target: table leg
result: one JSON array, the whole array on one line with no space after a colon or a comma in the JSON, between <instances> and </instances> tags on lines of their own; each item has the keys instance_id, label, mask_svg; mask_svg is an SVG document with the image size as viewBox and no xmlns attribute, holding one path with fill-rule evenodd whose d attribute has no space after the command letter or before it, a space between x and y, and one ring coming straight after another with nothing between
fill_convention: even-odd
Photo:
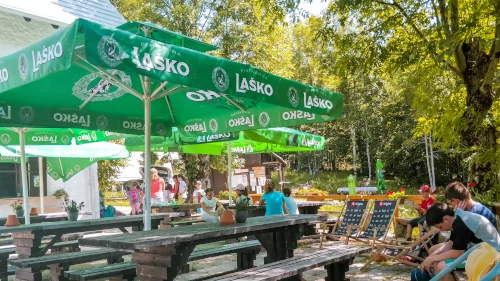
<instances>
[{"instance_id":1,"label":"table leg","mask_svg":"<svg viewBox=\"0 0 500 281\"><path fill-rule=\"evenodd\" d=\"M263 233L254 235L260 242L262 246L266 249L267 255L264 259L264 263L266 264L293 257L294 253L293 252L297 247L297 240L301 237L301 233L298 226L295 225L284 228L276 229L269 233Z\"/></svg>"},{"instance_id":2,"label":"table leg","mask_svg":"<svg viewBox=\"0 0 500 281\"><path fill-rule=\"evenodd\" d=\"M16 232L12 233L13 243L16 247L16 252L21 260L23 258L35 257L40 255L40 250L42 236L35 233L29 232ZM46 253L42 253L41 255L43 255Z\"/></svg>"},{"instance_id":3,"label":"table leg","mask_svg":"<svg viewBox=\"0 0 500 281\"><path fill-rule=\"evenodd\" d=\"M190 243L183 243L176 245L160 246L138 250L132 254L132 261L136 263L136 269L137 277L142 281L160 281L165 280L172 281L178 274L180 269L186 265L189 256L194 249L194 244Z\"/></svg>"},{"instance_id":4,"label":"table leg","mask_svg":"<svg viewBox=\"0 0 500 281\"><path fill-rule=\"evenodd\" d=\"M324 281L347 281L351 280L349 278L345 278L345 273L350 270L349 269L349 265L352 264L353 259L348 259L350 260L346 260L331 264L325 266L324 268L325 268L327 272L327 276Z\"/></svg>"},{"instance_id":5,"label":"table leg","mask_svg":"<svg viewBox=\"0 0 500 281\"><path fill-rule=\"evenodd\" d=\"M9 254L0 254L0 280L3 281L7 281L8 279L8 272L7 274L8 268L8 262Z\"/></svg>"}]
</instances>

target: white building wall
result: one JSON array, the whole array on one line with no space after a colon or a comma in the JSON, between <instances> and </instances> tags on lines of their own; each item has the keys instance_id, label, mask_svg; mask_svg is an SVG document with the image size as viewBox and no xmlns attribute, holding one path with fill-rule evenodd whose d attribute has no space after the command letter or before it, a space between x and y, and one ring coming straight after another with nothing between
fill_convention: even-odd
<instances>
[{"instance_id":1,"label":"white building wall","mask_svg":"<svg viewBox=\"0 0 500 281\"><path fill-rule=\"evenodd\" d=\"M56 181L49 176L47 176L47 195L50 196L58 189L64 189L68 194L70 200L74 200L78 202L84 202L85 206L81 211L91 211L94 217L98 218L99 211L98 190L97 163L85 169L74 176L66 182L64 182L60 179Z\"/></svg>"}]
</instances>

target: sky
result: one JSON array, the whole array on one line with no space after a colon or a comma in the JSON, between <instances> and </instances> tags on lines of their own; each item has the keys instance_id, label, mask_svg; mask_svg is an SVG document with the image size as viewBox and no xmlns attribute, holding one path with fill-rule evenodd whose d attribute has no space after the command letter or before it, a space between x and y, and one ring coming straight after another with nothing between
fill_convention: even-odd
<instances>
[{"instance_id":1,"label":"sky","mask_svg":"<svg viewBox=\"0 0 500 281\"><path fill-rule=\"evenodd\" d=\"M313 15L319 16L322 10L326 9L329 1L319 0L313 0L311 4L307 4L303 2L299 6Z\"/></svg>"}]
</instances>

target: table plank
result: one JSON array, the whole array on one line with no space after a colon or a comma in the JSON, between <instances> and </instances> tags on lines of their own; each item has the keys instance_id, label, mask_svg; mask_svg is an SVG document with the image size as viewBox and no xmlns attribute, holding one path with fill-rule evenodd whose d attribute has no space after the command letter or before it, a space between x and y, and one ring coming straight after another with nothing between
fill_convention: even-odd
<instances>
[{"instance_id":1,"label":"table plank","mask_svg":"<svg viewBox=\"0 0 500 281\"><path fill-rule=\"evenodd\" d=\"M17 226L15 227L0 227L0 233L31 232L37 232L42 231L46 232L55 231L61 229L81 229L78 231L93 230L101 228L115 228L119 225L136 222L140 222L144 219L142 215L134 215L132 216L127 216L106 218L81 220L77 221L70 221L52 222ZM165 216L176 217L181 215L178 213L158 213L150 215L153 220L159 220L165 218Z\"/></svg>"},{"instance_id":2,"label":"table plank","mask_svg":"<svg viewBox=\"0 0 500 281\"><path fill-rule=\"evenodd\" d=\"M246 223L229 225L230 226L222 226L218 224L205 224L186 226L183 227L132 233L104 237L90 238L84 238L79 240L80 244L90 246L111 248L130 251L134 250L154 247L186 242L196 241L218 237L250 233L254 232L300 224L305 224L322 218L322 216L316 215L287 215L283 216L279 215L277 216L259 217L249 218Z\"/></svg>"}]
</instances>

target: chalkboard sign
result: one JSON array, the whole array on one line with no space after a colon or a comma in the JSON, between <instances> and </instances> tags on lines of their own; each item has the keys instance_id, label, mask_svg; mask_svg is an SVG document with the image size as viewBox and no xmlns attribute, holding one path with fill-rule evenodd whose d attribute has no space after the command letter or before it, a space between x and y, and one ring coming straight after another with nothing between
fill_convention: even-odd
<instances>
[{"instance_id":1,"label":"chalkboard sign","mask_svg":"<svg viewBox=\"0 0 500 281\"><path fill-rule=\"evenodd\" d=\"M333 235L339 235L341 236L346 235L348 230L347 227L351 225L360 225L362 219L365 212L368 201L347 201L346 209L341 224L337 229ZM357 229L353 229L350 235L354 235L357 231Z\"/></svg>"},{"instance_id":2,"label":"chalkboard sign","mask_svg":"<svg viewBox=\"0 0 500 281\"><path fill-rule=\"evenodd\" d=\"M374 211L370 222L366 230L363 234L358 237L363 238L369 238L373 237L374 233L376 227L385 227L387 228L377 231L376 237L379 238L383 237L388 230L391 221L393 217L394 211L397 204L397 200L388 200L386 201L375 201Z\"/></svg>"}]
</instances>

